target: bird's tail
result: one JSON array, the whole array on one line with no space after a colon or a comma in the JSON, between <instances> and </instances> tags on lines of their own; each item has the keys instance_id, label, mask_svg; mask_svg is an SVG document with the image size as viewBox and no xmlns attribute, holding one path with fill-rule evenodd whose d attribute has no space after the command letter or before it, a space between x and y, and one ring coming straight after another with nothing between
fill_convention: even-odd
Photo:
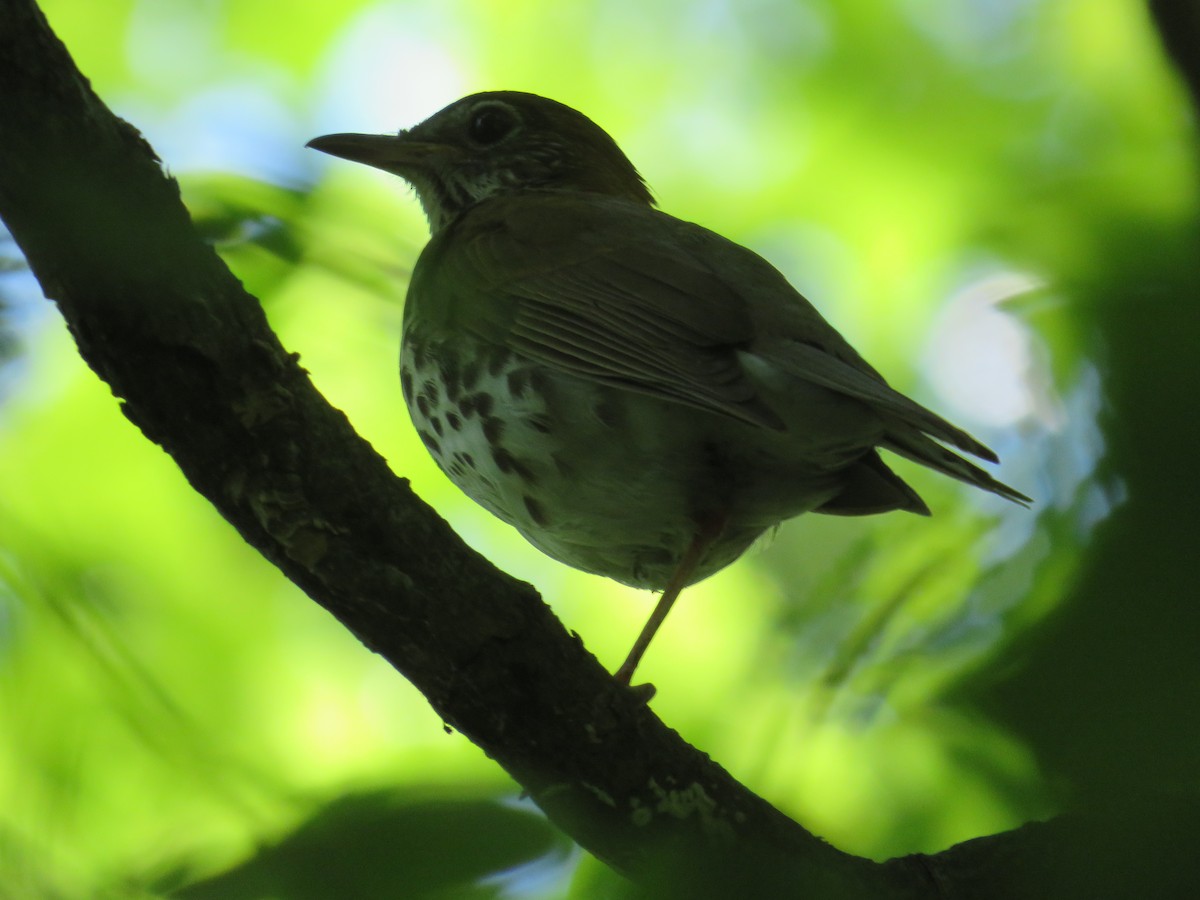
<instances>
[{"instance_id":1,"label":"bird's tail","mask_svg":"<svg viewBox=\"0 0 1200 900\"><path fill-rule=\"evenodd\" d=\"M991 492L1026 507L1033 502L1030 498L993 477L986 471L938 443L906 422L897 422L897 427L887 432L881 446L897 454L948 476ZM965 451L992 460L996 458L994 453L974 439L967 436L967 441L953 443Z\"/></svg>"}]
</instances>

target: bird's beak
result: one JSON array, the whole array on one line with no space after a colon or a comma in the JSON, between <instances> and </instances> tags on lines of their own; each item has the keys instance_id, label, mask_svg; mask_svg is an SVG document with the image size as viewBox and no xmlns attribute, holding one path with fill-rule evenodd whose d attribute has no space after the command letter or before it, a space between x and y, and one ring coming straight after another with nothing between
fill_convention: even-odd
<instances>
[{"instance_id":1,"label":"bird's beak","mask_svg":"<svg viewBox=\"0 0 1200 900\"><path fill-rule=\"evenodd\" d=\"M309 141L305 146L331 155L377 168L405 178L416 172L428 168L433 157L445 154L451 149L445 145L411 140L402 132L398 135L374 135L350 133L343 133L320 136Z\"/></svg>"}]
</instances>

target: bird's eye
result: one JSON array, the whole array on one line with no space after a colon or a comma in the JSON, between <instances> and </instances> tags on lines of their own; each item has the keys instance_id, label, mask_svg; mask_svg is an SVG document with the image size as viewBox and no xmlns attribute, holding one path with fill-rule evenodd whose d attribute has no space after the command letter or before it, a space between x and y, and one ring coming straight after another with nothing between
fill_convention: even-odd
<instances>
[{"instance_id":1,"label":"bird's eye","mask_svg":"<svg viewBox=\"0 0 1200 900\"><path fill-rule=\"evenodd\" d=\"M471 139L480 144L494 144L506 137L514 128L517 123L515 117L507 108L499 106L486 106L476 112L470 121L468 131Z\"/></svg>"}]
</instances>

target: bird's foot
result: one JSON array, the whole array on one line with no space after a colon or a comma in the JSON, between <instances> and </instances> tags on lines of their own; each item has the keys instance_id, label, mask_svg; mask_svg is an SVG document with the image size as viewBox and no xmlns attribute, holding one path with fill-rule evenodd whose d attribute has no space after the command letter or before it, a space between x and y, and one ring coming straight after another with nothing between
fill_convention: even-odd
<instances>
[{"instance_id":1,"label":"bird's foot","mask_svg":"<svg viewBox=\"0 0 1200 900\"><path fill-rule=\"evenodd\" d=\"M626 672L624 666L614 674L615 680L629 690L642 705L647 705L656 694L657 690L653 684L647 683L634 686L630 684L632 671Z\"/></svg>"}]
</instances>

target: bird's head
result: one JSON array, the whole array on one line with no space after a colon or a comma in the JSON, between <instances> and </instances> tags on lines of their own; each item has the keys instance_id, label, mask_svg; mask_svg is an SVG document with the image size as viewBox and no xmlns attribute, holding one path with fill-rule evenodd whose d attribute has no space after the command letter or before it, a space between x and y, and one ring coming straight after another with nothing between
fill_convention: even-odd
<instances>
[{"instance_id":1,"label":"bird's head","mask_svg":"<svg viewBox=\"0 0 1200 900\"><path fill-rule=\"evenodd\" d=\"M394 135L334 134L315 138L306 145L329 154L382 169L404 178L415 188L433 233L437 233L470 206L496 195L532 190L589 192L651 205L653 201L644 181L614 140L590 119L566 105L533 94L509 91L478 93L456 101L413 128Z\"/></svg>"}]
</instances>

